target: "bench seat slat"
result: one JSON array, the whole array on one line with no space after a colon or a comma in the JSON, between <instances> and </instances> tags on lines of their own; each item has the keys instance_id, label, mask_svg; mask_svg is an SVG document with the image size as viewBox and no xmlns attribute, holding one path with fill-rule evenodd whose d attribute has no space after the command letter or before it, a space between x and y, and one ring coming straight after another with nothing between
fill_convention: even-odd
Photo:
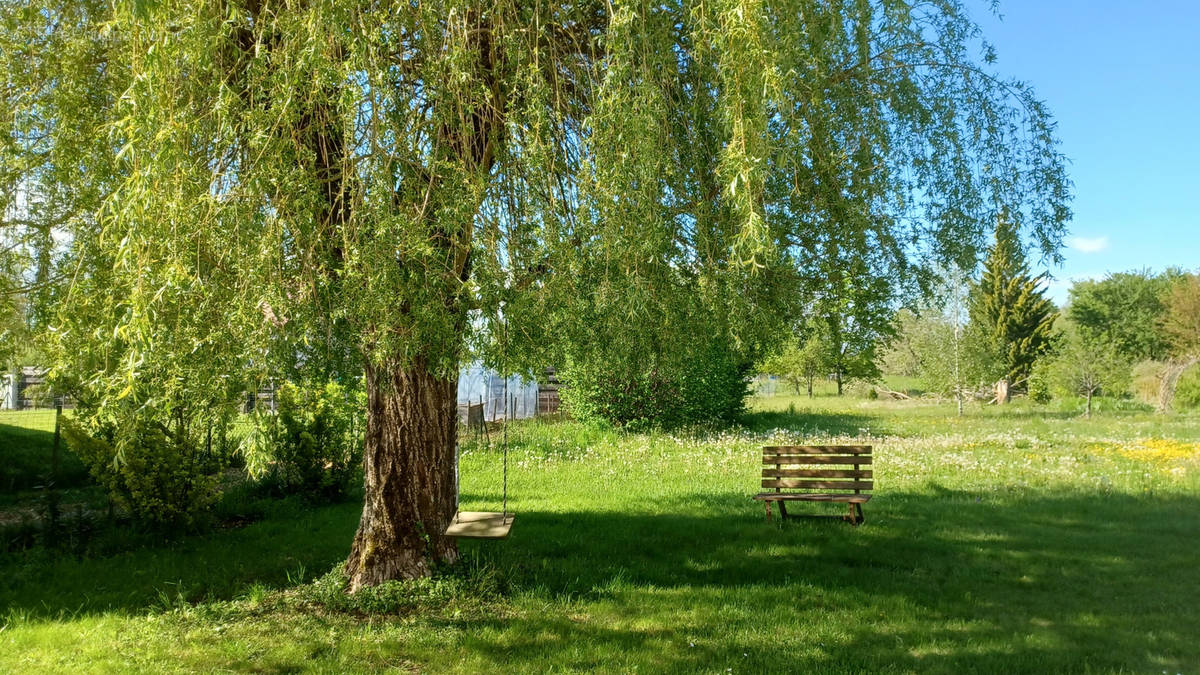
<instances>
[{"instance_id":1,"label":"bench seat slat","mask_svg":"<svg viewBox=\"0 0 1200 675\"><path fill-rule=\"evenodd\" d=\"M763 447L764 454L779 455L820 454L871 454L871 446L861 445L842 445L822 446L806 445L804 446L767 446Z\"/></svg>"},{"instance_id":2,"label":"bench seat slat","mask_svg":"<svg viewBox=\"0 0 1200 675\"><path fill-rule=\"evenodd\" d=\"M822 478L873 478L873 472L869 470L812 469L785 469L763 468L762 473L762 478L790 478L799 477Z\"/></svg>"},{"instance_id":3,"label":"bench seat slat","mask_svg":"<svg viewBox=\"0 0 1200 675\"><path fill-rule=\"evenodd\" d=\"M813 464L872 464L872 457L868 455L846 456L814 455L786 456L776 456L764 455L763 465Z\"/></svg>"},{"instance_id":4,"label":"bench seat slat","mask_svg":"<svg viewBox=\"0 0 1200 675\"><path fill-rule=\"evenodd\" d=\"M764 479L761 484L762 488L810 489L873 490L873 483L869 481L830 481L787 479Z\"/></svg>"},{"instance_id":5,"label":"bench seat slat","mask_svg":"<svg viewBox=\"0 0 1200 675\"><path fill-rule=\"evenodd\" d=\"M794 493L761 493L754 496L754 500L765 501L799 501L832 502L865 503L870 500L872 495L866 494L843 494L821 493L810 494Z\"/></svg>"}]
</instances>

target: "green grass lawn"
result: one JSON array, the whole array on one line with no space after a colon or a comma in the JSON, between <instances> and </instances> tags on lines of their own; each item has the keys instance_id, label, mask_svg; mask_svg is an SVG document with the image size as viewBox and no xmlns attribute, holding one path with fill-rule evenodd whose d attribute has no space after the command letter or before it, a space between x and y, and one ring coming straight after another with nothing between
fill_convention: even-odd
<instances>
[{"instance_id":1,"label":"green grass lawn","mask_svg":"<svg viewBox=\"0 0 1200 675\"><path fill-rule=\"evenodd\" d=\"M39 409L18 411L0 410L0 504L5 496L38 488L46 484L51 478L55 416L54 409ZM60 449L57 483L60 487L76 487L87 481L87 471L82 462L62 445Z\"/></svg>"},{"instance_id":2,"label":"green grass lawn","mask_svg":"<svg viewBox=\"0 0 1200 675\"><path fill-rule=\"evenodd\" d=\"M1002 409L971 406L965 418L954 418L952 405L783 396L756 401L742 428L720 432L625 434L560 422L522 422L510 431L509 506L519 514L508 541L463 543L463 563L447 576L394 593L385 613L340 609L328 600L328 580L312 583L346 556L359 513L355 504L305 510L283 505L258 523L103 558L62 559L32 550L0 561L0 672L171 670L504 672L599 671L617 672L1068 671L1196 672L1200 661L1200 417L1108 412L1088 421L1070 411L1018 404ZM876 496L865 508L867 523L858 528L825 519L766 524L756 493L760 445L796 442L868 442L875 445ZM463 461L463 509L488 511L501 505L500 453L468 441Z\"/></svg>"}]
</instances>

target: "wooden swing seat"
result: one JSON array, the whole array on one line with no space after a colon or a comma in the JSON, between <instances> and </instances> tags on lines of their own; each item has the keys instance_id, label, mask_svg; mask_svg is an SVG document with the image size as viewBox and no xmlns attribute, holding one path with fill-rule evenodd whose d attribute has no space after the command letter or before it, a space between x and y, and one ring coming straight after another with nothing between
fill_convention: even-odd
<instances>
[{"instance_id":1,"label":"wooden swing seat","mask_svg":"<svg viewBox=\"0 0 1200 675\"><path fill-rule=\"evenodd\" d=\"M515 514L496 512L458 512L452 520L444 533L446 537L485 539L502 539L508 536L515 518Z\"/></svg>"}]
</instances>

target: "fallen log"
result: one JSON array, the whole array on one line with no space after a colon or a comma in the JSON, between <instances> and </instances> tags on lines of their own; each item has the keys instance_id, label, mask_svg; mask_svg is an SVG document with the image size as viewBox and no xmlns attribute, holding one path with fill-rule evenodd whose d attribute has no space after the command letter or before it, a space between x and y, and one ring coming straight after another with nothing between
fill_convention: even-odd
<instances>
[{"instance_id":1,"label":"fallen log","mask_svg":"<svg viewBox=\"0 0 1200 675\"><path fill-rule=\"evenodd\" d=\"M912 397L903 392L896 391L883 388L884 387L874 386L877 395L882 396L888 396L894 399L901 400L912 400Z\"/></svg>"}]
</instances>

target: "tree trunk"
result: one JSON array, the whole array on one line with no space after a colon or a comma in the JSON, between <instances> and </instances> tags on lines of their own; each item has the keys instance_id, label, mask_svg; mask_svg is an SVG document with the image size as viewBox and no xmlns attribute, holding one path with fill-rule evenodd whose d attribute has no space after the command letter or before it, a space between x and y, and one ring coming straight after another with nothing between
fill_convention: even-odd
<instances>
[{"instance_id":1,"label":"tree trunk","mask_svg":"<svg viewBox=\"0 0 1200 675\"><path fill-rule=\"evenodd\" d=\"M1200 362L1200 357L1193 357L1177 360L1172 360L1167 363L1160 383L1159 400L1156 412L1165 413L1170 411L1179 379L1188 368Z\"/></svg>"},{"instance_id":2,"label":"tree trunk","mask_svg":"<svg viewBox=\"0 0 1200 675\"><path fill-rule=\"evenodd\" d=\"M455 511L454 455L457 429L455 404L457 385L455 379L442 379L430 373L424 362L419 359L405 368L391 366L378 368L367 364L368 415L364 452L365 493L363 513L345 569L350 581L350 591L396 579L410 579L429 575L436 563L452 563L459 557L455 540L442 535Z\"/></svg>"},{"instance_id":3,"label":"tree trunk","mask_svg":"<svg viewBox=\"0 0 1200 675\"><path fill-rule=\"evenodd\" d=\"M836 374L837 390L837 396L841 397L843 394L843 381L841 372L837 370Z\"/></svg>"},{"instance_id":4,"label":"tree trunk","mask_svg":"<svg viewBox=\"0 0 1200 675\"><path fill-rule=\"evenodd\" d=\"M1091 390L1088 390L1086 396L1086 408L1085 417L1090 419L1092 412L1092 402L1093 394Z\"/></svg>"},{"instance_id":5,"label":"tree trunk","mask_svg":"<svg viewBox=\"0 0 1200 675\"><path fill-rule=\"evenodd\" d=\"M807 381L807 392L810 399L814 397L813 390L813 383L814 377L809 377Z\"/></svg>"},{"instance_id":6,"label":"tree trunk","mask_svg":"<svg viewBox=\"0 0 1200 675\"><path fill-rule=\"evenodd\" d=\"M1008 378L1004 378L995 382L995 402L1000 405L1007 404L1010 399Z\"/></svg>"}]
</instances>

